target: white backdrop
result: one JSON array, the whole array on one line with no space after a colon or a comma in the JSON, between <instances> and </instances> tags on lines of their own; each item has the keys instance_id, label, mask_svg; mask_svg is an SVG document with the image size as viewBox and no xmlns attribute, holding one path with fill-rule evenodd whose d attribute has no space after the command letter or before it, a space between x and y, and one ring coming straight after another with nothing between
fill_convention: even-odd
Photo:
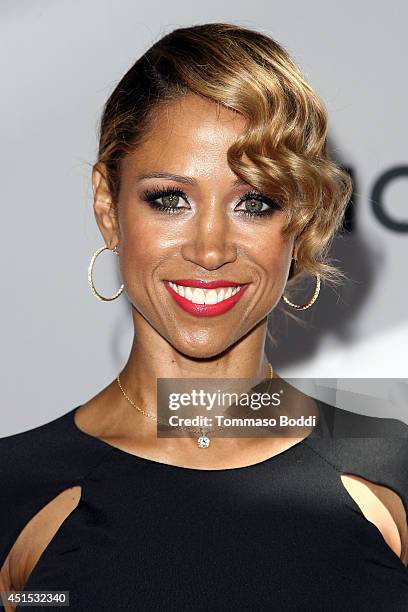
<instances>
[{"instance_id":1,"label":"white backdrop","mask_svg":"<svg viewBox=\"0 0 408 612\"><path fill-rule=\"evenodd\" d=\"M264 30L287 48L325 102L330 115L330 144L340 161L353 169L356 182L353 231L334 243L333 256L352 279L344 288L322 290L317 303L301 317L310 323L309 329L270 320L280 344L269 352L272 363L282 377L408 377L407 256L407 176L394 179L383 191L382 210L391 223L384 225L373 212L372 191L378 178L393 167L408 167L406 104L407 97L406 60L408 53L406 32L407 4L401 0L391 3L322 2L292 3L254 0L250 3L208 0L204 3L156 0L147 2L95 0L24 1L4 0L0 3L1 123L2 269L2 418L0 435L6 435L44 423L92 397L114 378L126 359L132 338L131 318L124 294L114 303L100 303L89 291L86 276L90 256L103 242L93 218L90 176L97 146L96 131L102 107L113 87L135 60L161 35L176 27L212 21L227 21ZM97 287L105 293L116 291L119 281L112 268L115 258L104 252L94 269ZM392 229L399 222L403 231Z\"/></svg>"}]
</instances>

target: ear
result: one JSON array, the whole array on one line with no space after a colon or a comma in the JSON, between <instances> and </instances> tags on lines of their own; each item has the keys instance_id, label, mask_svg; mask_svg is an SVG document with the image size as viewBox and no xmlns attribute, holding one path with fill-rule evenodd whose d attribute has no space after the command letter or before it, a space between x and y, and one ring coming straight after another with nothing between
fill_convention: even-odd
<instances>
[{"instance_id":1,"label":"ear","mask_svg":"<svg viewBox=\"0 0 408 612\"><path fill-rule=\"evenodd\" d=\"M105 164L99 162L93 166L92 175L92 185L94 198L94 202L93 206L95 218L107 246L112 249L120 242L119 236L120 236L117 211L112 199L107 180L107 172Z\"/></svg>"},{"instance_id":2,"label":"ear","mask_svg":"<svg viewBox=\"0 0 408 612\"><path fill-rule=\"evenodd\" d=\"M296 264L298 247L295 239L293 243L292 253L289 270L288 279L289 280L290 280L294 277L295 273L295 268Z\"/></svg>"}]
</instances>

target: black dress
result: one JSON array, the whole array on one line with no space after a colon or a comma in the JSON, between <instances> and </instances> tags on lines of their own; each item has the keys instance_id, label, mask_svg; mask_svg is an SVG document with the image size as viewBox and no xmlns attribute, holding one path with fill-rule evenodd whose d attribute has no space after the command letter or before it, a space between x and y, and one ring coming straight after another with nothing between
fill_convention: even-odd
<instances>
[{"instance_id":1,"label":"black dress","mask_svg":"<svg viewBox=\"0 0 408 612\"><path fill-rule=\"evenodd\" d=\"M44 425L0 439L0 482L1 488L0 567L25 524L58 493L76 484L83 488L80 503L61 525L29 577L24 590L69 590L70 610L84 612L141 611L145 612L220 611L333 611L408 612L408 569L385 541L379 529L367 519L340 481L340 473L353 473L393 489L400 495L408 516L408 425L396 419L362 416L318 401L320 416L318 427L305 439L277 455L247 467L213 470L185 468L135 456L81 431L74 421L75 408ZM345 437L363 428L368 438Z\"/></svg>"}]
</instances>

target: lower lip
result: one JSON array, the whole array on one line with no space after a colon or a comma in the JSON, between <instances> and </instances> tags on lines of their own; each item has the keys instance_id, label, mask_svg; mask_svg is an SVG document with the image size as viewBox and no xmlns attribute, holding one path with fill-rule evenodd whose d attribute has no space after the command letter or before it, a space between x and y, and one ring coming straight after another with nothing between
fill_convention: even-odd
<instances>
[{"instance_id":1,"label":"lower lip","mask_svg":"<svg viewBox=\"0 0 408 612\"><path fill-rule=\"evenodd\" d=\"M236 294L216 304L196 304L183 297L173 290L171 286L165 281L164 282L165 286L171 295L180 307L187 312L194 315L203 316L214 316L223 314L231 309L240 299L249 285L244 285Z\"/></svg>"}]
</instances>

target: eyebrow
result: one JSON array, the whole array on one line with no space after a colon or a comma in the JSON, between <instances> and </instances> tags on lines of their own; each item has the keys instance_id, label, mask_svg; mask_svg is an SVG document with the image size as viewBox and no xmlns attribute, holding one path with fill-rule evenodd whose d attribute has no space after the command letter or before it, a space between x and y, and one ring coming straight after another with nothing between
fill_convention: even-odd
<instances>
[{"instance_id":1,"label":"eyebrow","mask_svg":"<svg viewBox=\"0 0 408 612\"><path fill-rule=\"evenodd\" d=\"M163 172L153 172L151 173L137 176L137 181L141 181L147 179L154 178L158 178L170 180L184 184L187 184L195 186L197 185L197 180L191 177L174 174ZM235 187L248 184L247 182L239 178L237 178L232 182L232 186Z\"/></svg>"}]
</instances>

